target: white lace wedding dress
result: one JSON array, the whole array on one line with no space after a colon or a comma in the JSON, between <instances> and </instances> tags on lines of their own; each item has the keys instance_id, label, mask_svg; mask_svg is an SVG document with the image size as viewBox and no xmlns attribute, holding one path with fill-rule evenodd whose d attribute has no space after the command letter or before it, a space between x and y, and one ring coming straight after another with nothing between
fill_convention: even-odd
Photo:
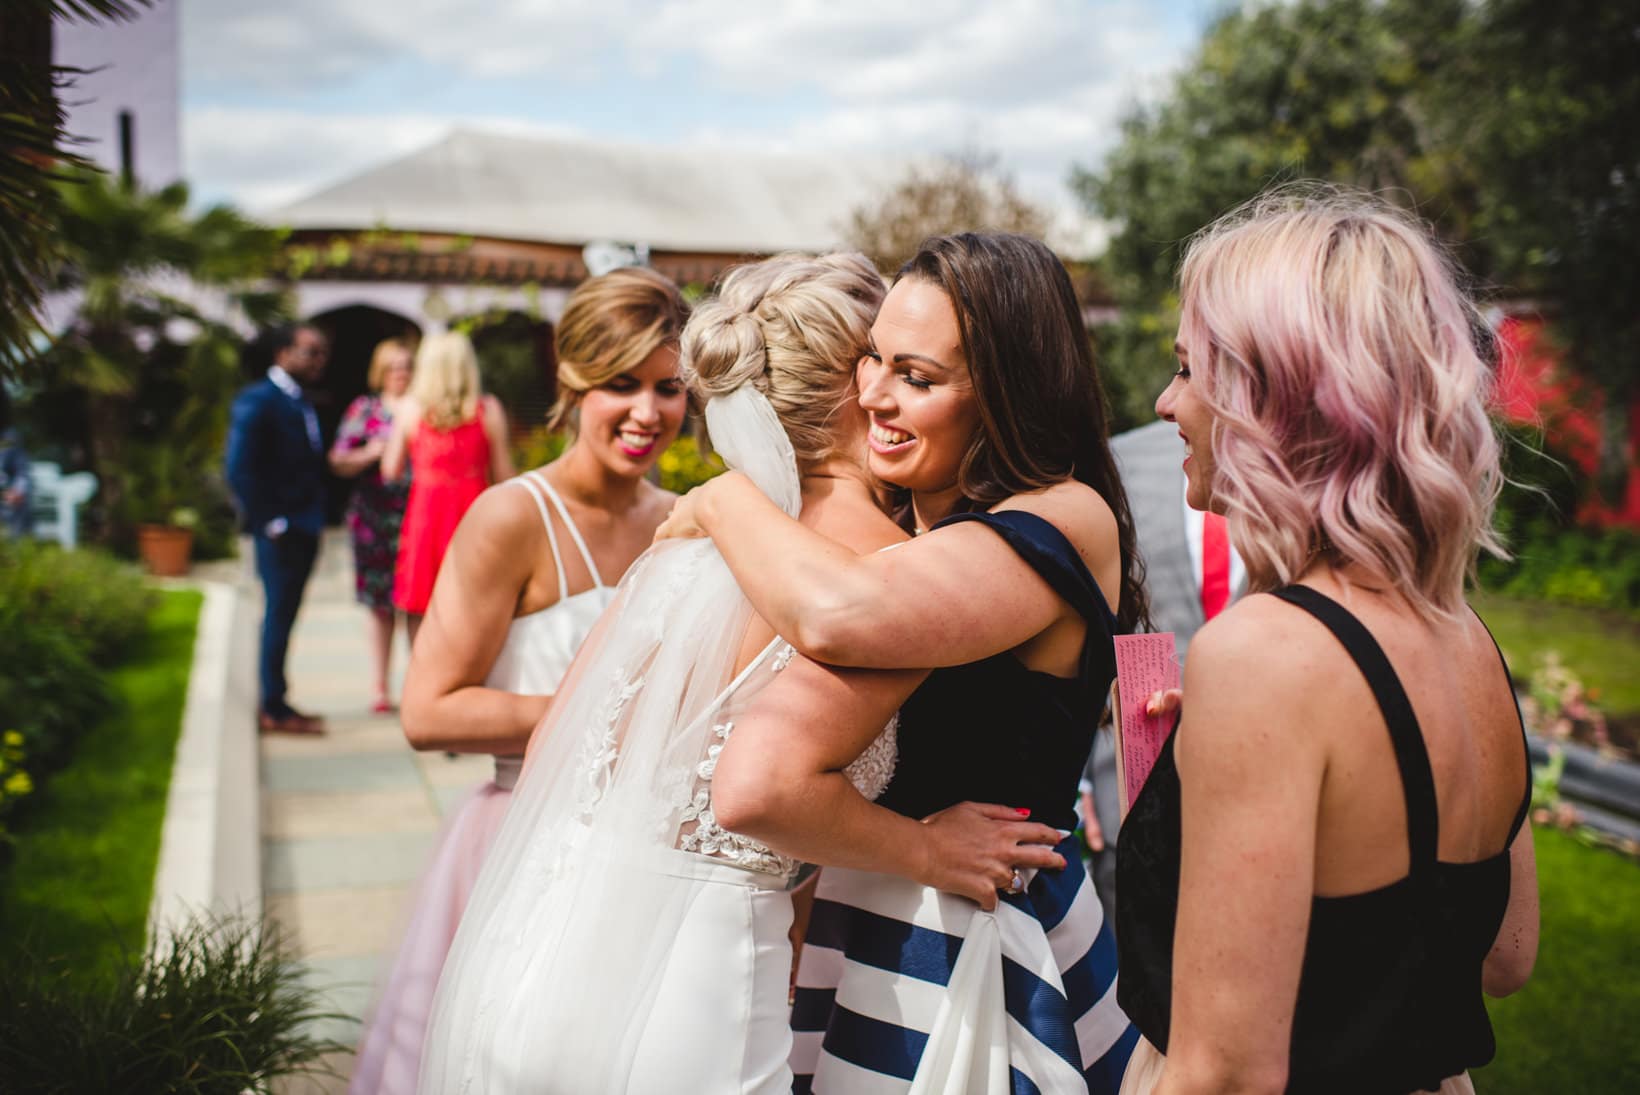
<instances>
[{"instance_id":1,"label":"white lace wedding dress","mask_svg":"<svg viewBox=\"0 0 1640 1095\"><path fill-rule=\"evenodd\" d=\"M710 793L716 762L740 712L792 660L792 648L777 638L737 674L733 664L751 612L710 540L662 543L634 564L560 692L471 899L440 982L418 1087L426 1095L677 1093L768 1095L790 1092L788 993L792 884L801 865L716 824ZM748 387L707 404L708 425L718 450L794 516L800 499L791 447L766 401ZM862 793L874 798L887 786L896 754L893 722L847 771Z\"/></svg>"}]
</instances>

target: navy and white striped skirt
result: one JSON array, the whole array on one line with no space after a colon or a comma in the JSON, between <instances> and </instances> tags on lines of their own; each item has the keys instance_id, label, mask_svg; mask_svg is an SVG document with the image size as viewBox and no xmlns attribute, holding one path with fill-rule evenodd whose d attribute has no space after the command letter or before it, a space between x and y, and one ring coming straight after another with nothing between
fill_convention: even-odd
<instances>
[{"instance_id":1,"label":"navy and white striped skirt","mask_svg":"<svg viewBox=\"0 0 1640 1095\"><path fill-rule=\"evenodd\" d=\"M1139 1036L1116 1002L1116 944L1072 836L1057 847L1072 867L1034 873L1022 894L1002 894L995 914L981 912L973 902L890 876L833 868L823 870L802 955L792 1019L794 1092L907 1095L926 1054L924 1088L1113 1095ZM946 1077L942 1084L928 1085L930 1072ZM969 939L969 962L958 965ZM957 1084L948 1078L966 1074L969 1080Z\"/></svg>"}]
</instances>

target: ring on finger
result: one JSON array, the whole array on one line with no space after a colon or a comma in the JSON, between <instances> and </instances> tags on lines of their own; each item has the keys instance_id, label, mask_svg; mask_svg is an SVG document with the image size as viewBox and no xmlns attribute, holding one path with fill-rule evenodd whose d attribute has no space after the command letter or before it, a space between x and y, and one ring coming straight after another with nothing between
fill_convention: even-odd
<instances>
[{"instance_id":1,"label":"ring on finger","mask_svg":"<svg viewBox=\"0 0 1640 1095\"><path fill-rule=\"evenodd\" d=\"M1006 892L1018 894L1024 892L1025 888L1025 882L1020 872L1016 869L1012 875L1011 879Z\"/></svg>"}]
</instances>

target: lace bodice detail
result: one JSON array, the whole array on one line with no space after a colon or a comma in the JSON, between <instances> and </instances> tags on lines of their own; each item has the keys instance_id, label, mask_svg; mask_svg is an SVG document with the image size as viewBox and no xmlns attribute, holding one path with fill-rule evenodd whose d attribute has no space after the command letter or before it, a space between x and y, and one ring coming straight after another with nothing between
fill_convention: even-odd
<instances>
[{"instance_id":1,"label":"lace bodice detail","mask_svg":"<svg viewBox=\"0 0 1640 1095\"><path fill-rule=\"evenodd\" d=\"M733 718L726 718L714 725L706 756L697 767L697 778L692 798L682 812L678 848L750 870L780 876L789 881L795 878L803 863L774 851L764 844L718 826L712 809L711 788L717 761L732 732ZM866 799L875 800L888 787L897 761L897 714L871 744L844 769L844 774ZM792 645L777 641L768 665L770 673L779 672L791 662L796 652Z\"/></svg>"}]
</instances>

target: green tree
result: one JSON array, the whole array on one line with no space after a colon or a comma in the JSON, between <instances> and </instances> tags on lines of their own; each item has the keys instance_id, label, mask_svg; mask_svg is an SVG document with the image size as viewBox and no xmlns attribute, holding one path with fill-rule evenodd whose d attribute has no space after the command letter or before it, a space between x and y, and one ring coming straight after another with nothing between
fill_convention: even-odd
<instances>
[{"instance_id":1,"label":"green tree","mask_svg":"<svg viewBox=\"0 0 1640 1095\"><path fill-rule=\"evenodd\" d=\"M1607 395L1606 470L1623 470L1630 403L1640 391L1640 278L1633 259L1640 234L1640 7L1588 0L1301 0L1237 9L1215 23L1161 100L1128 113L1117 146L1097 170L1077 170L1072 182L1087 206L1115 226L1104 265L1123 312L1120 321L1101 332L1102 360L1119 390L1151 392L1166 376L1176 302L1171 295L1181 248L1193 233L1277 181L1320 178L1382 192L1431 222L1482 284L1537 297L1554 320L1570 366L1598 383Z\"/></svg>"},{"instance_id":2,"label":"green tree","mask_svg":"<svg viewBox=\"0 0 1640 1095\"><path fill-rule=\"evenodd\" d=\"M42 337L38 308L53 265L60 204L56 184L65 168L86 165L72 150L73 139L66 131L62 97L78 72L52 65L53 20L128 20L152 0L7 0L0 12L0 376L17 371Z\"/></svg>"},{"instance_id":3,"label":"green tree","mask_svg":"<svg viewBox=\"0 0 1640 1095\"><path fill-rule=\"evenodd\" d=\"M59 183L56 193L62 207L52 288L79 293L78 316L25 371L27 394L80 425L92 469L99 475L105 538L121 539L134 518L163 519L168 513L131 513L128 501L167 509L197 500L197 484L219 455L240 343L235 324L263 325L283 315L283 294L266 280L278 257L284 233L251 222L227 206L214 206L197 213L188 210L188 190L182 183L145 193L93 170L79 170ZM127 459L132 439L172 450L165 461Z\"/></svg>"},{"instance_id":4,"label":"green tree","mask_svg":"<svg viewBox=\"0 0 1640 1095\"><path fill-rule=\"evenodd\" d=\"M956 231L990 229L1042 237L1048 225L1048 215L1021 194L1012 179L997 169L995 159L973 153L932 164L913 167L881 197L853 210L845 230L846 243L867 255L881 270L893 272L910 258L924 239Z\"/></svg>"},{"instance_id":5,"label":"green tree","mask_svg":"<svg viewBox=\"0 0 1640 1095\"><path fill-rule=\"evenodd\" d=\"M1450 139L1462 145L1479 197L1474 229L1491 251L1491 278L1542 299L1569 364L1606 394L1602 485L1609 491L1621 484L1625 470L1630 406L1640 394L1640 171L1640 6L1589 0L1489 0L1478 8L1459 64L1448 70L1444 93Z\"/></svg>"},{"instance_id":6,"label":"green tree","mask_svg":"<svg viewBox=\"0 0 1640 1095\"><path fill-rule=\"evenodd\" d=\"M1294 4L1257 6L1228 13L1213 25L1161 100L1132 110L1122 122L1120 140L1098 170L1075 170L1071 184L1090 210L1114 225L1104 267L1123 315L1098 333L1102 362L1117 396L1117 411L1142 420L1171 367L1170 350L1176 320L1175 273L1184 243L1198 230L1278 181L1318 177L1376 190L1434 217L1450 239L1464 240L1474 203L1467 178L1438 138L1432 82L1462 46L1465 0L1433 0L1416 4L1392 0L1303 0Z\"/></svg>"}]
</instances>

